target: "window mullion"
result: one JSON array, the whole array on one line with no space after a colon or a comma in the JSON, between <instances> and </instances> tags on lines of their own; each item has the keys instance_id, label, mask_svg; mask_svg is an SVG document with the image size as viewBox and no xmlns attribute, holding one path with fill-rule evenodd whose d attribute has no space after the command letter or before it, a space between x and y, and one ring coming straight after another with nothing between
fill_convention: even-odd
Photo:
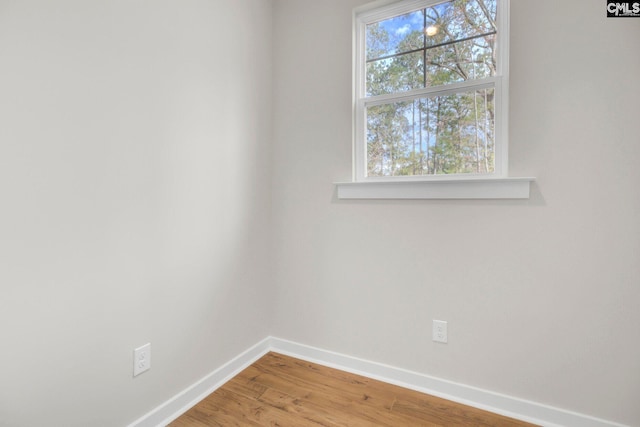
<instances>
[{"instance_id":1,"label":"window mullion","mask_svg":"<svg viewBox=\"0 0 640 427\"><path fill-rule=\"evenodd\" d=\"M422 50L423 56L423 86L427 88L427 71L426 73L427 68L426 64L427 60L427 49L426 51L427 43L427 39L426 30L427 26L426 9L422 9L423 17L423 52Z\"/></svg>"},{"instance_id":2,"label":"window mullion","mask_svg":"<svg viewBox=\"0 0 640 427\"><path fill-rule=\"evenodd\" d=\"M467 81L441 86L416 89L406 92L378 95L359 99L363 106L371 106L384 104L399 101L408 101L420 98L436 96L441 96L465 92L472 90L478 90L495 87L498 77L491 77L483 79Z\"/></svg>"}]
</instances>

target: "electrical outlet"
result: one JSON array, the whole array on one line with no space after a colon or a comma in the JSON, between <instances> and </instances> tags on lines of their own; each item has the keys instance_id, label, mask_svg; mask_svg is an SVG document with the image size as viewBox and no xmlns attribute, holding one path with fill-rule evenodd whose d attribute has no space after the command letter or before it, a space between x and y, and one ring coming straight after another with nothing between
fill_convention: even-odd
<instances>
[{"instance_id":1,"label":"electrical outlet","mask_svg":"<svg viewBox=\"0 0 640 427\"><path fill-rule=\"evenodd\" d=\"M150 369L151 365L151 356L150 352L151 350L150 343L148 343L134 350L134 358L133 375L134 377Z\"/></svg>"},{"instance_id":2,"label":"electrical outlet","mask_svg":"<svg viewBox=\"0 0 640 427\"><path fill-rule=\"evenodd\" d=\"M432 340L435 342L446 343L448 342L447 325L447 321L433 320Z\"/></svg>"}]
</instances>

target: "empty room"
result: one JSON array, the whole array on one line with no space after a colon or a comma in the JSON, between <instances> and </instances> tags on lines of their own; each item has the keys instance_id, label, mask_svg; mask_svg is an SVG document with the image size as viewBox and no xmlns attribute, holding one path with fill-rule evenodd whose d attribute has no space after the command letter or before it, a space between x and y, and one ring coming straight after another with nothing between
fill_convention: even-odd
<instances>
[{"instance_id":1,"label":"empty room","mask_svg":"<svg viewBox=\"0 0 640 427\"><path fill-rule=\"evenodd\" d=\"M0 0L0 427L303 426L431 426L470 425L600 427L640 426L640 1L595 0Z\"/></svg>"}]
</instances>

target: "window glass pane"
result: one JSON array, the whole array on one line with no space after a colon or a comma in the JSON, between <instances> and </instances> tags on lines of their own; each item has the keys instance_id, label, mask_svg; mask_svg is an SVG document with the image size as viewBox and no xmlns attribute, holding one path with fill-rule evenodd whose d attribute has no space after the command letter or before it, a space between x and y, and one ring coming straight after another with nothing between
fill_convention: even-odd
<instances>
[{"instance_id":1,"label":"window glass pane","mask_svg":"<svg viewBox=\"0 0 640 427\"><path fill-rule=\"evenodd\" d=\"M480 174L493 172L495 163L494 98L494 89L491 88L443 96L437 96L367 107L367 176L411 176L449 174Z\"/></svg>"},{"instance_id":2,"label":"window glass pane","mask_svg":"<svg viewBox=\"0 0 640 427\"><path fill-rule=\"evenodd\" d=\"M367 63L367 96L371 96L404 91L424 87L424 70L423 51L416 52L379 60Z\"/></svg>"},{"instance_id":3,"label":"window glass pane","mask_svg":"<svg viewBox=\"0 0 640 427\"><path fill-rule=\"evenodd\" d=\"M495 26L496 12L496 0L452 0L422 10L366 25L366 96L373 96L484 78L496 75L496 30Z\"/></svg>"},{"instance_id":4,"label":"window glass pane","mask_svg":"<svg viewBox=\"0 0 640 427\"><path fill-rule=\"evenodd\" d=\"M426 21L425 30L427 47L456 41L495 32L496 10L496 0L456 0L439 4L426 9Z\"/></svg>"},{"instance_id":5,"label":"window glass pane","mask_svg":"<svg viewBox=\"0 0 640 427\"><path fill-rule=\"evenodd\" d=\"M371 60L423 48L424 46L424 37L423 33L424 25L424 10L419 10L414 12L392 18L371 24L366 26L366 56L367 60Z\"/></svg>"},{"instance_id":6,"label":"window glass pane","mask_svg":"<svg viewBox=\"0 0 640 427\"><path fill-rule=\"evenodd\" d=\"M435 86L475 79L479 79L496 75L496 67L494 55L494 35L485 37L432 48L426 50L426 86Z\"/></svg>"}]
</instances>

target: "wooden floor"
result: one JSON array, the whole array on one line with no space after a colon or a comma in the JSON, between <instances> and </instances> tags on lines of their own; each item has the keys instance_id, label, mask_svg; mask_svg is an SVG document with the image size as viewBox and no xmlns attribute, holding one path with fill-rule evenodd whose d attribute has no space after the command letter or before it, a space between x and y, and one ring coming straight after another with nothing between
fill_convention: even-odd
<instances>
[{"instance_id":1,"label":"wooden floor","mask_svg":"<svg viewBox=\"0 0 640 427\"><path fill-rule=\"evenodd\" d=\"M374 380L274 353L269 353L263 357L172 423L170 427L205 426L278 426L282 427L327 426L394 426L533 426L530 424Z\"/></svg>"}]
</instances>

